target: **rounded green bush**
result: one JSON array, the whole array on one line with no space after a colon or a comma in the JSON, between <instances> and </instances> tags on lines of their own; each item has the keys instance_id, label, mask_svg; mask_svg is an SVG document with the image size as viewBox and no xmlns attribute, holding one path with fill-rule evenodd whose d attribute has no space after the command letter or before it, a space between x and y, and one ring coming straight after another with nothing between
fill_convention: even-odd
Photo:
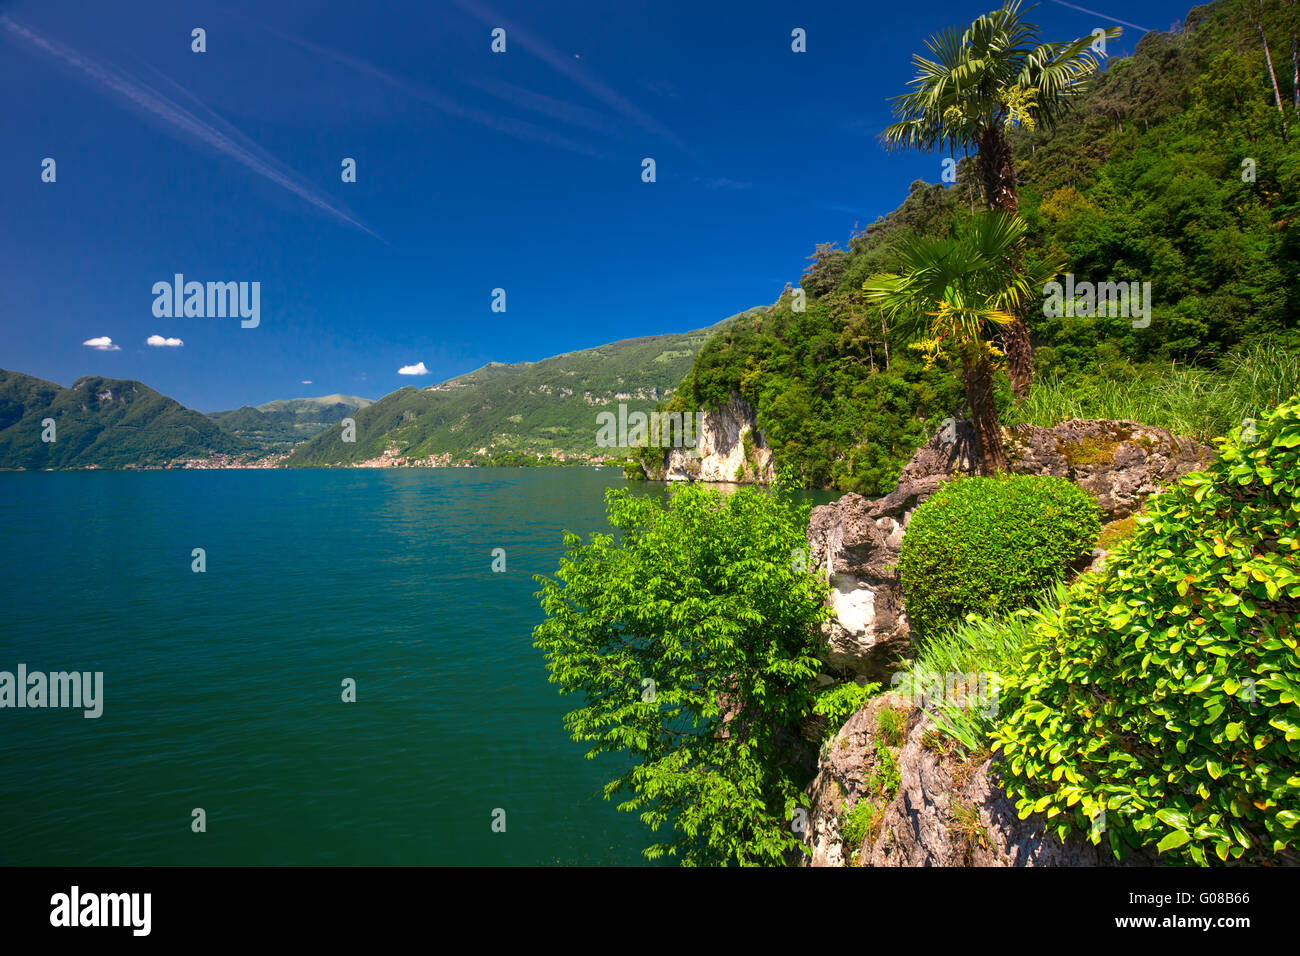
<instances>
[{"instance_id":1,"label":"rounded green bush","mask_svg":"<svg viewBox=\"0 0 1300 956\"><path fill-rule=\"evenodd\" d=\"M1198 864L1220 861L1260 862L1300 845L1300 432L1300 402L1293 398L1256 430L1253 422L1226 438L1208 471L1189 475L1149 503L1134 538L1113 552L1104 573L1082 577L1059 608L1039 613L1033 638L1001 688L1005 717L993 735L1002 752L1000 775L1022 818L1041 812L1062 837L1074 827L1098 843L1104 833L1117 857L1133 846Z\"/></svg>"},{"instance_id":2,"label":"rounded green bush","mask_svg":"<svg viewBox=\"0 0 1300 956\"><path fill-rule=\"evenodd\" d=\"M962 621L968 613L993 614L1019 609L1062 578L1069 568L1091 552L1100 530L1098 505L1088 493L1065 479L1033 476L1010 476L993 478L969 477L949 482L918 508L907 528L901 550L900 571L907 615L916 634L924 635Z\"/></svg>"}]
</instances>

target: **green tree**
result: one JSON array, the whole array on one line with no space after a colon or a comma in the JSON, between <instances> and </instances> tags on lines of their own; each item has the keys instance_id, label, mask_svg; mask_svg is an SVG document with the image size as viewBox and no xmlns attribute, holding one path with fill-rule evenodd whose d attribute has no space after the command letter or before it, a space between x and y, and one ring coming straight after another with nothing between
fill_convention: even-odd
<instances>
[{"instance_id":1,"label":"green tree","mask_svg":"<svg viewBox=\"0 0 1300 956\"><path fill-rule=\"evenodd\" d=\"M894 99L897 120L882 133L887 145L928 150L941 146L967 153L975 149L976 170L989 210L1018 213L1016 175L1006 131L1017 126L1053 128L1099 69L1100 58L1091 35L1064 43L1038 43L1040 27L1027 21L1018 0L976 19L969 26L951 28L926 40L933 59L917 54L912 58L916 73L909 92ZM1012 386L1018 398L1026 395L1033 378L1033 349L1024 321L1014 315L1002 328ZM1104 31L1107 39L1119 38L1119 27Z\"/></svg>"},{"instance_id":2,"label":"green tree","mask_svg":"<svg viewBox=\"0 0 1300 956\"><path fill-rule=\"evenodd\" d=\"M771 492L745 488L730 495L694 484L676 491L667 502L614 490L607 492L608 521L615 533L594 535L587 541L566 533L566 553L554 578L537 577L546 620L535 629L535 645L545 652L551 682L584 698L582 707L566 715L565 726L575 740L592 744L588 756L612 752L630 755L632 767L605 786L605 795L628 794L619 809L638 813L654 832L667 823L676 835L645 849L650 859L673 853L685 864L779 864L800 845L790 826L809 774L800 728L811 712L820 624L828 617L825 583L805 569L807 508L796 506L782 486Z\"/></svg>"},{"instance_id":3,"label":"green tree","mask_svg":"<svg viewBox=\"0 0 1300 956\"><path fill-rule=\"evenodd\" d=\"M1013 321L1012 311L1034 295L1060 269L1053 267L1026 270L1013 257L1026 229L1024 222L1013 214L982 212L944 239L911 241L900 248L903 268L899 274L884 274L866 282L863 287L869 298L878 299L891 318L903 318L903 327L920 340L914 343L931 362L946 356L959 364L974 426L981 474L992 475L1007 468L994 393L994 363L1002 356L992 342L993 333Z\"/></svg>"}]
</instances>

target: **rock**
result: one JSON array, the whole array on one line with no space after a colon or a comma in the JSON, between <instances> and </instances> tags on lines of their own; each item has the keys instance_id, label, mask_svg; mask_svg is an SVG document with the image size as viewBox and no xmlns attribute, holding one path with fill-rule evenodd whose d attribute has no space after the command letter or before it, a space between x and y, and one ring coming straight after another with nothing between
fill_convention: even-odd
<instances>
[{"instance_id":1,"label":"rock","mask_svg":"<svg viewBox=\"0 0 1300 956\"><path fill-rule=\"evenodd\" d=\"M850 718L822 752L817 774L807 791L813 800L804 841L810 852L802 864L812 866L864 865L881 866L1117 866L1106 842L1096 847L1081 834L1072 831L1063 843L1041 814L1020 820L1013 804L997 782L994 762L985 755L971 759L953 748L951 742L934 734L932 718L897 695L889 694L874 698ZM905 716L906 735L898 748L890 748L899 771L896 793L881 792L881 748L890 746L879 737L879 714L888 707ZM846 846L840 829L859 800L872 800L880 807L864 848ZM1148 859L1131 855L1124 864L1152 864Z\"/></svg>"},{"instance_id":2,"label":"rock","mask_svg":"<svg viewBox=\"0 0 1300 956\"><path fill-rule=\"evenodd\" d=\"M701 434L695 449L669 448L665 454L663 478L670 481L739 482L770 483L774 477L771 450L757 427L754 409L742 398L734 394L727 403L714 410L704 413Z\"/></svg>"},{"instance_id":3,"label":"rock","mask_svg":"<svg viewBox=\"0 0 1300 956\"><path fill-rule=\"evenodd\" d=\"M1106 521L1124 518L1138 511L1145 500L1183 475L1208 465L1213 456L1213 449L1188 438L1179 438L1164 429L1148 427L1129 421L1071 420L1049 429L1035 426L1018 426L1008 430L1007 448L1013 471L1018 474L1047 475L1067 478L1094 495Z\"/></svg>"},{"instance_id":4,"label":"rock","mask_svg":"<svg viewBox=\"0 0 1300 956\"><path fill-rule=\"evenodd\" d=\"M832 667L849 668L871 679L885 678L899 654L907 649L909 634L896 568L905 527L915 509L938 489L944 478L933 476L901 484L893 493L873 501L851 492L832 504L812 509L808 534L811 567L824 567L832 587L830 601L837 618L822 628L827 640L820 657Z\"/></svg>"},{"instance_id":5,"label":"rock","mask_svg":"<svg viewBox=\"0 0 1300 956\"><path fill-rule=\"evenodd\" d=\"M873 680L887 676L894 661L908 649L909 633L896 566L906 525L915 509L952 476L972 472L974 437L970 423L960 422L940 432L917 451L901 473L897 489L874 501L851 493L830 504L812 509L807 537L812 566L825 568L832 588L830 602L838 618L822 628L826 638L821 658L830 666L850 669ZM1213 450L1189 439L1178 438L1163 430L1128 422L1073 420L1051 428L1020 426L1004 431L1012 473L1062 477L1075 482L1096 497L1106 522L1133 514L1149 496L1211 460Z\"/></svg>"}]
</instances>

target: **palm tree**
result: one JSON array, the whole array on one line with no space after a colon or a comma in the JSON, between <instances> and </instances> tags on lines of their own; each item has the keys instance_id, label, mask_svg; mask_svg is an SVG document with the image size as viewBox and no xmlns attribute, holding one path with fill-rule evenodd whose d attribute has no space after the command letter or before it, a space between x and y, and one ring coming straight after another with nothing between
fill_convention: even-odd
<instances>
[{"instance_id":1,"label":"palm tree","mask_svg":"<svg viewBox=\"0 0 1300 956\"><path fill-rule=\"evenodd\" d=\"M979 473L987 475L1008 469L993 393L993 371L1002 354L993 343L994 332L1013 321L1013 312L1038 295L1043 285L1058 273L1061 267L1029 268L1019 261L1018 250L1027 226L1015 213L983 212L948 237L934 240L916 239L902 243L899 253L903 264L901 273L876 276L862 286L869 300L878 301L889 318L901 319L899 327L931 363L945 356L959 363L975 432Z\"/></svg>"},{"instance_id":2,"label":"palm tree","mask_svg":"<svg viewBox=\"0 0 1300 956\"><path fill-rule=\"evenodd\" d=\"M953 27L927 40L930 57L917 54L912 58L916 73L909 92L894 99L897 120L881 134L888 147L930 150L941 146L968 154L974 149L977 174L988 209L1012 213L1018 212L1016 177L1006 131L1015 126L1054 128L1099 69L1101 56L1092 48L1097 38L1091 35L1064 43L1038 43L1040 27L1026 21L1019 0L1014 0L979 18L966 27ZM1033 350L1023 319L1015 316L1003 328L1012 388L1018 398L1026 395L1033 378ZM1104 31L1107 41L1120 37L1118 27Z\"/></svg>"}]
</instances>

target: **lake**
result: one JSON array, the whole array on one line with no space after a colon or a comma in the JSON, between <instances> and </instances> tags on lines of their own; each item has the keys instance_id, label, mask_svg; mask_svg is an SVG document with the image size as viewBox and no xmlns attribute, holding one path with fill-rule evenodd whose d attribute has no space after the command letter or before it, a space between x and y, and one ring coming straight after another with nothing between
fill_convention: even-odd
<instances>
[{"instance_id":1,"label":"lake","mask_svg":"<svg viewBox=\"0 0 1300 956\"><path fill-rule=\"evenodd\" d=\"M541 616L532 575L555 571L565 529L585 534L605 529L603 491L627 485L618 470L583 468L482 469L0 473L0 533L5 565L0 580L0 670L103 672L103 716L87 720L80 709L0 708L0 865L638 865L650 837L645 826L601 797L601 785L622 770L615 758L588 761L560 724L577 700L560 698L530 637ZM191 830L194 809L205 810L206 833ZM356 703L342 701L344 680L355 680ZM505 572L491 570L497 548L504 549ZM640 492L662 496L665 487L650 483ZM207 570L191 570L200 547Z\"/></svg>"}]
</instances>

